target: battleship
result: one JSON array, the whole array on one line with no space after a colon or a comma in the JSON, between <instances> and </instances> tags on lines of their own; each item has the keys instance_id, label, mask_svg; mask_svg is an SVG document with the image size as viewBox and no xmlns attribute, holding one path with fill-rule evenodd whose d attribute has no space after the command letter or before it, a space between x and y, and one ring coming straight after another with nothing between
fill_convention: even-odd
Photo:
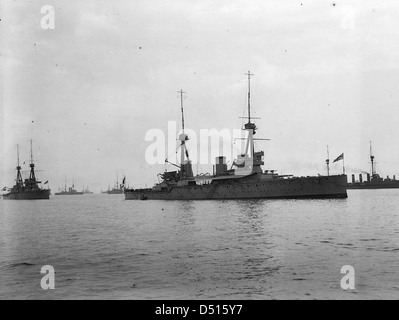
<instances>
[{"instance_id":1,"label":"battleship","mask_svg":"<svg viewBox=\"0 0 399 320\"><path fill-rule=\"evenodd\" d=\"M57 195L83 195L84 192L76 191L78 190L74 189L74 182L73 180L72 186L67 188L66 182L66 178L65 181L64 189L60 189L59 191L54 194Z\"/></svg>"},{"instance_id":2,"label":"battleship","mask_svg":"<svg viewBox=\"0 0 399 320\"><path fill-rule=\"evenodd\" d=\"M181 100L182 132L179 136L181 153L180 158L180 165L170 163L180 170L174 171L166 171L159 175L162 180L151 188L137 189L125 189L125 200L197 200L220 199L268 199L301 198L347 198L347 178L345 174L337 175L296 177L292 175L281 175L272 170L262 170L264 151L255 151L254 140L265 140L253 138L258 128L251 117L251 108L250 95L251 91L250 82L252 74L248 71L248 111L247 122L242 130L247 131L247 137L245 143L245 152L237 156L230 169L227 168L226 157L222 156L216 157L213 175L202 174L194 176L191 162L186 144L189 139L188 135L184 133L184 119L182 89L180 92ZM169 162L167 158L165 162Z\"/></svg>"},{"instance_id":3,"label":"battleship","mask_svg":"<svg viewBox=\"0 0 399 320\"><path fill-rule=\"evenodd\" d=\"M371 173L366 173L366 180L363 180L363 174L359 174L359 180L356 181L355 175L352 173L351 182L347 184L349 189L384 189L399 188L399 180L396 180L395 174L391 179L388 175L385 179L381 177L376 171L375 157L372 152L372 146L370 141L370 155L371 169Z\"/></svg>"},{"instance_id":4,"label":"battleship","mask_svg":"<svg viewBox=\"0 0 399 320\"><path fill-rule=\"evenodd\" d=\"M19 161L19 146L17 145L17 168L16 184L6 193L2 195L4 200L27 200L48 199L50 198L51 190L42 188L38 185L42 182L37 179L35 173L33 160L32 145L32 139L30 142L31 149L30 168L30 173L29 178L23 181L21 171L21 167ZM47 180L44 184L48 184Z\"/></svg>"},{"instance_id":5,"label":"battleship","mask_svg":"<svg viewBox=\"0 0 399 320\"><path fill-rule=\"evenodd\" d=\"M112 189L108 189L105 193L110 194L122 194L123 192L123 188L117 187L113 187Z\"/></svg>"}]
</instances>

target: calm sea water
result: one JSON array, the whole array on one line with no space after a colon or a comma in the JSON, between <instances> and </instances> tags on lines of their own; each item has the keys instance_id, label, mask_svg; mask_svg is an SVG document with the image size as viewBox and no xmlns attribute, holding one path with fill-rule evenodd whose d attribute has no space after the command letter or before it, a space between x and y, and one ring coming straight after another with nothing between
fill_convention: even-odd
<instances>
[{"instance_id":1,"label":"calm sea water","mask_svg":"<svg viewBox=\"0 0 399 320\"><path fill-rule=\"evenodd\" d=\"M0 299L395 299L399 298L399 190L349 190L349 199L333 200L158 201L125 201L123 195L100 194L77 196L53 196L49 201L1 201L2 210L0 220ZM346 264L355 268L355 289L344 291L341 287L341 268ZM43 290L39 283L44 275L39 272L44 264L55 268L55 290Z\"/></svg>"}]
</instances>

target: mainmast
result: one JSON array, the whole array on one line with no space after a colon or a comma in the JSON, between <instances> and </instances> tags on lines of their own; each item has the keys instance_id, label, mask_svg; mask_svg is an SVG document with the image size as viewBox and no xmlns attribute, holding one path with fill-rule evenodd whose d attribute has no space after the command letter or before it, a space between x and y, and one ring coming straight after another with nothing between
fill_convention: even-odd
<instances>
[{"instance_id":1,"label":"mainmast","mask_svg":"<svg viewBox=\"0 0 399 320\"><path fill-rule=\"evenodd\" d=\"M371 168L371 172L372 176L374 176L376 172L375 173L374 158L375 158L372 153L372 143L370 140L370 152Z\"/></svg>"},{"instance_id":2,"label":"mainmast","mask_svg":"<svg viewBox=\"0 0 399 320\"><path fill-rule=\"evenodd\" d=\"M249 70L248 73L245 74L248 76L248 117L249 123L251 122L250 105L250 77L254 75L255 74L251 74Z\"/></svg>"},{"instance_id":3,"label":"mainmast","mask_svg":"<svg viewBox=\"0 0 399 320\"><path fill-rule=\"evenodd\" d=\"M180 93L181 110L182 118L182 134L179 135L179 140L181 143L180 147L181 147L180 171L180 177L183 178L184 176L189 177L193 176L192 175L192 170L190 165L190 161L188 151L185 142L189 139L188 135L184 133L184 117L183 100L183 96L184 92L181 90L177 92ZM185 161L185 156L187 159L187 161Z\"/></svg>"},{"instance_id":4,"label":"mainmast","mask_svg":"<svg viewBox=\"0 0 399 320\"><path fill-rule=\"evenodd\" d=\"M251 123L251 114L250 93L250 78L255 74L251 74L249 70L245 75L249 76L248 77L248 123L245 124L245 130L248 130L249 134L248 133L248 138L245 150L245 154L249 155L249 149L251 146L251 152L250 157L252 158L254 154L254 150L253 135L255 134L256 126L254 123Z\"/></svg>"},{"instance_id":5,"label":"mainmast","mask_svg":"<svg viewBox=\"0 0 399 320\"><path fill-rule=\"evenodd\" d=\"M248 135L244 153L240 155L238 155L237 160L232 164L237 166L237 169L235 169L235 174L245 175L253 172L262 173L262 169L261 167L264 163L262 158L265 152L261 151L255 153L254 144L254 140L270 140L268 139L254 139L254 135L257 129L256 124L251 122L251 119L256 119L251 116L251 93L250 80L253 75L250 71L244 75L248 75L248 118L248 122L244 126L243 130L248 131Z\"/></svg>"},{"instance_id":6,"label":"mainmast","mask_svg":"<svg viewBox=\"0 0 399 320\"><path fill-rule=\"evenodd\" d=\"M22 176L21 173L21 169L19 161L19 146L17 143L17 171L16 184L18 188L22 186L23 184Z\"/></svg>"},{"instance_id":7,"label":"mainmast","mask_svg":"<svg viewBox=\"0 0 399 320\"><path fill-rule=\"evenodd\" d=\"M32 181L36 181L36 179L34 169L33 157L32 144L32 138L30 141L31 157L30 162L30 166L31 170L30 171L30 175L29 179L32 183Z\"/></svg>"},{"instance_id":8,"label":"mainmast","mask_svg":"<svg viewBox=\"0 0 399 320\"><path fill-rule=\"evenodd\" d=\"M183 93L187 93L185 92L183 92L182 89L178 92L180 93L181 107L182 123L182 131L184 135L184 116L183 101Z\"/></svg>"},{"instance_id":9,"label":"mainmast","mask_svg":"<svg viewBox=\"0 0 399 320\"><path fill-rule=\"evenodd\" d=\"M329 148L327 144L327 160L326 158L327 171L328 177L329 175L329 168L330 170L329 165L330 161L329 156Z\"/></svg>"}]
</instances>

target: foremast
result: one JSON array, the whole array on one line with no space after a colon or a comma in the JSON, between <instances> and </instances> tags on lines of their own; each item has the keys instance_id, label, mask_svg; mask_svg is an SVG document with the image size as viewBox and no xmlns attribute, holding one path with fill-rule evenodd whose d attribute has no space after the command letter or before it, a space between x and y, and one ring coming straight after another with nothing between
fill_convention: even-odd
<instances>
[{"instance_id":1,"label":"foremast","mask_svg":"<svg viewBox=\"0 0 399 320\"><path fill-rule=\"evenodd\" d=\"M26 187L30 189L37 189L38 187L38 183L41 183L41 181L36 180L35 172L34 169L35 165L34 164L33 155L32 140L30 140L30 148L31 152L30 157L30 174L29 179L26 179L25 182Z\"/></svg>"},{"instance_id":2,"label":"foremast","mask_svg":"<svg viewBox=\"0 0 399 320\"><path fill-rule=\"evenodd\" d=\"M193 176L192 167L186 143L189 139L188 135L185 132L184 116L183 99L183 95L185 92L184 93L182 89L178 92L180 95L180 102L182 126L182 132L179 136L180 146L181 150L180 161L180 179L188 178L192 178Z\"/></svg>"},{"instance_id":3,"label":"foremast","mask_svg":"<svg viewBox=\"0 0 399 320\"><path fill-rule=\"evenodd\" d=\"M21 168L19 160L19 146L17 143L17 165L16 169L17 169L16 183L16 187L18 191L22 190L23 186L23 181L21 172Z\"/></svg>"},{"instance_id":4,"label":"foremast","mask_svg":"<svg viewBox=\"0 0 399 320\"><path fill-rule=\"evenodd\" d=\"M248 135L245 147L244 154L238 155L237 160L232 163L236 166L235 174L242 175L250 174L254 172L262 173L262 169L261 167L264 163L262 159L264 155L264 151L255 152L254 145L254 140L269 140L267 139L254 139L255 134L257 129L258 129L255 123L251 122L251 91L250 82L251 78L254 74L249 71L244 75L248 75L248 95L247 99L248 117L248 122L244 126L243 130L247 131Z\"/></svg>"},{"instance_id":5,"label":"foremast","mask_svg":"<svg viewBox=\"0 0 399 320\"><path fill-rule=\"evenodd\" d=\"M327 144L327 158L325 162L326 162L327 168L327 176L331 175L329 174L330 172L330 162L329 151L329 147Z\"/></svg>"}]
</instances>

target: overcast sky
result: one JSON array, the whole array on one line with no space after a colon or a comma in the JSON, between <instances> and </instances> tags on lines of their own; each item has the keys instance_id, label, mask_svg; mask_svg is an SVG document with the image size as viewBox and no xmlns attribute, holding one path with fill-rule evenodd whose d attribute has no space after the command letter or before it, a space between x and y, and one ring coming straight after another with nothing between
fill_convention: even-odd
<instances>
[{"instance_id":1,"label":"overcast sky","mask_svg":"<svg viewBox=\"0 0 399 320\"><path fill-rule=\"evenodd\" d=\"M149 166L144 156L149 144L144 138L149 129L157 128L167 132L168 121L176 121L180 127L180 102L177 90L184 89L185 126L199 133L200 129L236 129L240 127L246 106L247 80L245 73L249 70L256 75L251 79L253 115L259 117L257 137L272 139L258 144L257 148L265 150L265 169L276 169L284 174L305 175L325 174L326 145L329 145L331 160L345 152L345 165L348 174L369 171L369 141L372 140L378 171L383 176L395 174L399 177L399 3L395 1L319 1L247 1L190 1L186 0L150 1L77 1L3 0L1 8L2 148L1 159L3 184L11 187L15 175L16 157L16 143L20 145L21 163L29 159L29 139L33 139L34 153L39 177L42 181L49 180L53 191L63 186L65 177L70 185L73 176L78 189L84 184L97 191L115 183L116 174L125 174L130 185L135 187L154 184L157 173L164 170L164 165ZM41 7L50 4L55 8L55 30L41 29ZM342 173L342 161L331 166L332 173ZM208 165L200 165L201 171L211 171Z\"/></svg>"}]
</instances>

